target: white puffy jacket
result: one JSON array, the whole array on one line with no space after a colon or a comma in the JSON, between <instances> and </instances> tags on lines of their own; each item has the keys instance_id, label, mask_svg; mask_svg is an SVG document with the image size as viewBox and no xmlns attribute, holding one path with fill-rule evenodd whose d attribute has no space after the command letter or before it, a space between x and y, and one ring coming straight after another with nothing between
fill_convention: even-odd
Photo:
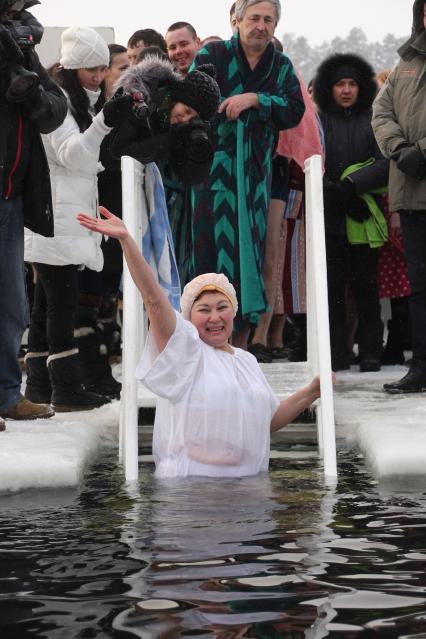
<instances>
[{"instance_id":1,"label":"white puffy jacket","mask_svg":"<svg viewBox=\"0 0 426 639\"><path fill-rule=\"evenodd\" d=\"M92 125L82 134L69 108L67 115L62 125L52 133L42 136L50 170L54 218L54 237L48 238L25 230L25 261L54 265L68 265L73 264L87 267L98 272L103 268L103 255L100 247L101 235L88 231L77 222L76 217L77 212L84 212L98 216L97 179L100 144L111 128L105 125L102 111L93 117ZM87 91L92 107L99 94Z\"/></svg>"}]
</instances>

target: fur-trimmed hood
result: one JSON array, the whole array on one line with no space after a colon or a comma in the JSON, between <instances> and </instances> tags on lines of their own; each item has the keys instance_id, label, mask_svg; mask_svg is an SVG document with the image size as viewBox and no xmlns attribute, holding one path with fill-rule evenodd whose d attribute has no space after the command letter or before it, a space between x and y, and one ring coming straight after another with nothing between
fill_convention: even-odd
<instances>
[{"instance_id":1,"label":"fur-trimmed hood","mask_svg":"<svg viewBox=\"0 0 426 639\"><path fill-rule=\"evenodd\" d=\"M184 77L175 72L170 62L155 55L149 55L138 64L127 69L120 78L115 88L127 93L139 92L143 94L145 101L153 109L162 105L162 109L169 107L176 102L181 102L193 108L203 120L210 120L216 112L220 101L220 91L215 78L216 73L213 65L208 64L202 65L191 71Z\"/></svg>"},{"instance_id":2,"label":"fur-trimmed hood","mask_svg":"<svg viewBox=\"0 0 426 639\"><path fill-rule=\"evenodd\" d=\"M399 48L398 53L403 60L409 60L419 54L426 56L426 33L424 27L424 6L425 0L415 0L413 7L413 14L412 33L409 39Z\"/></svg>"},{"instance_id":3,"label":"fur-trimmed hood","mask_svg":"<svg viewBox=\"0 0 426 639\"><path fill-rule=\"evenodd\" d=\"M359 93L358 100L352 108L353 111L362 111L370 109L377 93L377 87L374 70L368 62L356 54L348 54L335 54L324 60L317 70L313 85L314 97L320 111L324 113L335 112L341 110L334 100L332 93L332 88L335 83L335 77L341 67L350 67L356 69L359 82Z\"/></svg>"},{"instance_id":4,"label":"fur-trimmed hood","mask_svg":"<svg viewBox=\"0 0 426 639\"><path fill-rule=\"evenodd\" d=\"M130 66L119 78L115 86L116 90L121 88L126 93L134 91L140 91L144 96L146 102L151 98L151 93L160 87L168 86L180 80L180 76L176 73L172 64L168 61L154 54L147 56L140 62L136 65Z\"/></svg>"}]
</instances>

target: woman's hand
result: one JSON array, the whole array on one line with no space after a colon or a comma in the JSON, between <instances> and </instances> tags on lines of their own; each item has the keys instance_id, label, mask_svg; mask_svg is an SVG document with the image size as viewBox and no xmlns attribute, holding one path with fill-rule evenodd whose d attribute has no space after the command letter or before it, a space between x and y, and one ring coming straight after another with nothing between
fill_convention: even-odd
<instances>
[{"instance_id":1,"label":"woman's hand","mask_svg":"<svg viewBox=\"0 0 426 639\"><path fill-rule=\"evenodd\" d=\"M312 401L315 401L315 399L319 398L321 394L320 377L316 375L308 385L307 387L308 393L313 397ZM336 381L336 376L334 372L332 372L332 385L334 388Z\"/></svg>"},{"instance_id":2,"label":"woman's hand","mask_svg":"<svg viewBox=\"0 0 426 639\"><path fill-rule=\"evenodd\" d=\"M82 213L77 214L77 219L81 225L91 231L94 231L119 240L125 240L129 235L126 227L123 221L104 207L100 206L99 209L100 214L105 218L105 220Z\"/></svg>"}]
</instances>

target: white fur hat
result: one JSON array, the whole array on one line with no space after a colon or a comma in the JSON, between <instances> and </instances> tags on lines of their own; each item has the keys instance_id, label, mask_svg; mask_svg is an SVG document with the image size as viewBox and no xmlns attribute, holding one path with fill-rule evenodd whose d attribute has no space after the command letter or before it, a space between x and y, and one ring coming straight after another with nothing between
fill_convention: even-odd
<instances>
[{"instance_id":1,"label":"white fur hat","mask_svg":"<svg viewBox=\"0 0 426 639\"><path fill-rule=\"evenodd\" d=\"M68 69L78 69L83 68L88 69L100 66L109 66L110 55L108 47L104 40L94 29L87 27L71 27L63 31L61 38L61 54L60 63L63 68Z\"/></svg>"},{"instance_id":2,"label":"white fur hat","mask_svg":"<svg viewBox=\"0 0 426 639\"><path fill-rule=\"evenodd\" d=\"M183 317L189 320L192 306L201 293L205 291L217 291L222 293L228 298L232 305L235 318L238 308L238 304L235 289L224 274L210 273L206 273L196 277L185 286L181 297L181 312Z\"/></svg>"}]
</instances>

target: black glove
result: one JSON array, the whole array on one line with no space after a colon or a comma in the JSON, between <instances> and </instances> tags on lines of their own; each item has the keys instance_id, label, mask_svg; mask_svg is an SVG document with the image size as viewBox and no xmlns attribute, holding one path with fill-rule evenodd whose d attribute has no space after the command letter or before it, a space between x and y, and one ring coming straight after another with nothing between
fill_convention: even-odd
<instances>
[{"instance_id":1,"label":"black glove","mask_svg":"<svg viewBox=\"0 0 426 639\"><path fill-rule=\"evenodd\" d=\"M347 177L339 182L338 189L341 199L342 212L349 216L353 219L358 222L366 221L370 217L371 213L365 201L357 195L355 183Z\"/></svg>"},{"instance_id":2,"label":"black glove","mask_svg":"<svg viewBox=\"0 0 426 639\"><path fill-rule=\"evenodd\" d=\"M397 168L408 176L418 180L423 180L426 176L426 160L417 144L401 148L397 162Z\"/></svg>"},{"instance_id":3,"label":"black glove","mask_svg":"<svg viewBox=\"0 0 426 639\"><path fill-rule=\"evenodd\" d=\"M358 197L354 197L349 203L345 213L353 219L358 222L362 222L368 220L371 214L370 210L366 202L362 198Z\"/></svg>"},{"instance_id":4,"label":"black glove","mask_svg":"<svg viewBox=\"0 0 426 639\"><path fill-rule=\"evenodd\" d=\"M132 96L125 94L113 98L105 103L103 110L105 124L112 128L120 126L125 120L134 117L133 106L134 108L134 101Z\"/></svg>"},{"instance_id":5,"label":"black glove","mask_svg":"<svg viewBox=\"0 0 426 639\"><path fill-rule=\"evenodd\" d=\"M24 54L17 43L14 39L9 29L4 26L5 25L0 24L0 52L1 58L20 64L24 64L25 62Z\"/></svg>"},{"instance_id":6,"label":"black glove","mask_svg":"<svg viewBox=\"0 0 426 639\"><path fill-rule=\"evenodd\" d=\"M324 198L324 204L326 209L331 209L341 211L346 211L350 201L356 196L356 191L354 183L350 179L338 180L332 180L326 177L325 177L323 182Z\"/></svg>"}]
</instances>

